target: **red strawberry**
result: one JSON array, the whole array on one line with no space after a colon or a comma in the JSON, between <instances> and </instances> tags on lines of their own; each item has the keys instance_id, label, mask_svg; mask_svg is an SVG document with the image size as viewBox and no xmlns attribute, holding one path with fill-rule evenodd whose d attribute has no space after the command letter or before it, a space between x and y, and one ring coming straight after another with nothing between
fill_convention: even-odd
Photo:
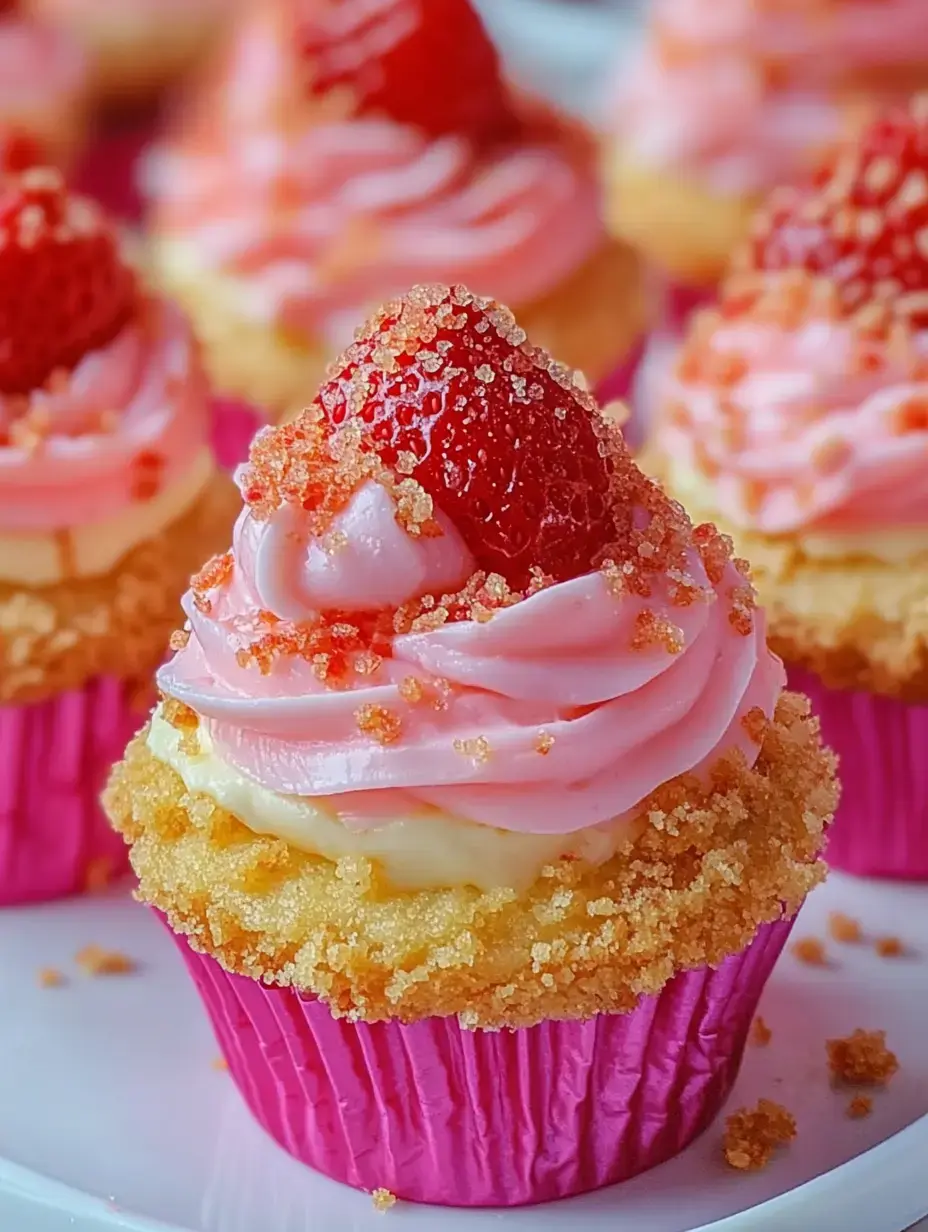
<instances>
[{"instance_id":1,"label":"red strawberry","mask_svg":"<svg viewBox=\"0 0 928 1232\"><path fill-rule=\"evenodd\" d=\"M56 368L72 369L86 353L111 341L132 316L138 299L134 273L122 263L115 236L92 203L67 193L58 171L35 168L0 184L0 390L5 393L27 393L41 385Z\"/></svg>"},{"instance_id":2,"label":"red strawberry","mask_svg":"<svg viewBox=\"0 0 928 1232\"><path fill-rule=\"evenodd\" d=\"M498 56L469 0L345 0L341 3L315 4L316 11L301 20L299 41L310 71L310 92L320 97L340 88L350 93L356 115L383 114L401 123L413 125L433 137L456 133L482 143L513 135L516 123L509 96L501 77Z\"/></svg>"},{"instance_id":3,"label":"red strawberry","mask_svg":"<svg viewBox=\"0 0 928 1232\"><path fill-rule=\"evenodd\" d=\"M865 127L854 146L821 171L816 186L808 190L788 190L773 194L768 208L759 218L747 251L747 268L763 270L804 269L835 281L847 312L853 312L872 299L890 302L919 328L928 326L928 96L918 96L908 106L894 106Z\"/></svg>"},{"instance_id":4,"label":"red strawberry","mask_svg":"<svg viewBox=\"0 0 928 1232\"><path fill-rule=\"evenodd\" d=\"M628 539L628 505L615 498L619 471L632 467L620 438L610 434L594 400L542 351L531 347L509 313L493 301L476 299L462 288L421 287L377 314L333 368L316 401L327 421L336 428L351 419L363 424L363 439L400 478L409 474L451 519L482 569L501 574L513 588L525 588L534 565L558 581L578 576L598 565L612 544Z\"/></svg>"}]
</instances>

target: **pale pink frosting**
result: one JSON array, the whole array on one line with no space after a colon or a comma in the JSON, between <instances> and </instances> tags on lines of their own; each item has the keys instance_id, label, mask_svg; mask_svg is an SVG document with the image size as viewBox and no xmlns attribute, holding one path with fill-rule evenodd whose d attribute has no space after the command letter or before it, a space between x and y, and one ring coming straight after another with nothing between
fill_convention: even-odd
<instances>
[{"instance_id":1,"label":"pale pink frosting","mask_svg":"<svg viewBox=\"0 0 928 1232\"><path fill-rule=\"evenodd\" d=\"M114 517L138 498L132 494L139 475L132 465L139 454L152 454L162 461L158 473L162 487L183 476L209 439L209 410L204 377L190 329L183 315L171 304L153 304L143 323L126 327L111 344L84 357L54 391L39 390L29 396L30 408L49 424L41 446L34 450L12 445L0 446L0 528L4 531L51 531L69 529ZM0 395L0 430L5 434L22 409L13 399ZM103 431L98 424L101 411L112 420Z\"/></svg>"},{"instance_id":2,"label":"pale pink frosting","mask_svg":"<svg viewBox=\"0 0 928 1232\"><path fill-rule=\"evenodd\" d=\"M617 110L620 137L633 159L649 166L689 171L724 195L753 194L773 185L793 180L817 154L840 138L845 121L838 104L824 92L808 86L775 91L766 88L757 69L747 58L726 52L685 64L667 65L650 47L630 70L622 85Z\"/></svg>"},{"instance_id":3,"label":"pale pink frosting","mask_svg":"<svg viewBox=\"0 0 928 1232\"><path fill-rule=\"evenodd\" d=\"M651 165L697 171L718 191L734 194L752 193L795 178L826 147L844 135L847 119L836 88L858 74L928 63L928 7L920 0L856 0L818 6L806 0L791 6L761 6L754 0L666 0L655 7L653 33L620 88L616 113L620 134L635 157ZM779 77L775 85L765 78L764 64L775 65Z\"/></svg>"},{"instance_id":4,"label":"pale pink frosting","mask_svg":"<svg viewBox=\"0 0 928 1232\"><path fill-rule=\"evenodd\" d=\"M12 15L0 16L0 123L27 122L37 111L43 115L52 107L57 107L70 102L83 91L87 79L85 58L79 48L64 32L45 24Z\"/></svg>"},{"instance_id":5,"label":"pale pink frosting","mask_svg":"<svg viewBox=\"0 0 928 1232\"><path fill-rule=\"evenodd\" d=\"M260 522L246 508L236 524L232 576L208 594L209 611L184 598L191 634L188 643L159 673L160 688L199 713L220 756L244 775L279 793L334 798L348 828L362 829L426 803L460 818L517 832L565 834L624 815L656 788L684 771L703 771L728 749L740 748L751 762L758 751L740 720L755 706L769 716L785 680L781 663L766 649L763 618L757 614L747 635L735 631L729 619L731 590L745 582L732 565L713 589L694 549L686 566L702 590L690 607L673 606L666 583L657 580L650 598L613 597L599 571L552 587L497 613L488 623L449 623L431 632L396 636L383 666L348 690L327 689L301 659L279 660L267 676L235 658L261 628L258 611L286 609L293 619L309 618L321 597L353 602L369 580L368 605L417 595L467 578L473 562L452 526L442 518L443 537L429 541L408 539L397 524L391 497L362 489L333 527L347 539L343 563L335 553L331 575L291 508ZM636 618L646 606L678 627L684 649L631 649ZM384 706L403 720L399 739L384 746L358 731L356 713L365 703ZM451 683L446 708L404 702L398 685L408 677ZM487 741L486 757L470 756L460 742ZM554 738L547 755L538 750L544 737ZM297 531L290 551L281 547Z\"/></svg>"},{"instance_id":6,"label":"pale pink frosting","mask_svg":"<svg viewBox=\"0 0 928 1232\"><path fill-rule=\"evenodd\" d=\"M683 406L690 422L685 426L677 415L666 416L660 427L660 447L681 471L710 472L712 508L734 524L772 534L793 532L801 529L838 532L925 526L928 522L928 431L898 431L899 411L910 399L928 400L928 382L912 380L912 365L886 349L881 370L860 372L854 358L860 344L853 327L840 321L812 318L794 330L752 320L723 320L711 335L712 350L744 358L748 370L740 380L721 389L710 382L682 380L676 371L670 376L664 402ZM730 432L732 403L742 410L737 431ZM928 335L920 335L914 344L928 360Z\"/></svg>"},{"instance_id":7,"label":"pale pink frosting","mask_svg":"<svg viewBox=\"0 0 928 1232\"><path fill-rule=\"evenodd\" d=\"M928 37L928 10L921 0L794 0L790 3L764 3L760 0L656 0L652 20L672 38L698 50L730 50L771 60L785 59L809 80L833 80L837 74L895 65L909 65L925 57L925 42Z\"/></svg>"},{"instance_id":8,"label":"pale pink frosting","mask_svg":"<svg viewBox=\"0 0 928 1232\"><path fill-rule=\"evenodd\" d=\"M241 31L221 86L205 105L203 123L187 120L177 140L150 160L147 187L157 199L156 227L163 239L181 241L193 265L235 276L247 292L237 307L255 318L283 324L338 346L350 342L356 322L371 308L421 282L460 282L519 307L550 291L585 262L604 241L593 152L573 134L556 132L550 124L520 147L506 146L481 154L459 137L431 140L415 129L381 118L333 118L324 104L303 98L292 49L277 26L273 6L258 6Z\"/></svg>"}]
</instances>

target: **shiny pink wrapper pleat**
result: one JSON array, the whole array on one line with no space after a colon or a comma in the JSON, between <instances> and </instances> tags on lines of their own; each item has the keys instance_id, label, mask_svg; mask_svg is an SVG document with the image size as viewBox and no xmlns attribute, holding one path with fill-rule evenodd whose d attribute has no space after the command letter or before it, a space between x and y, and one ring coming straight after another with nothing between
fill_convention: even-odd
<instances>
[{"instance_id":1,"label":"shiny pink wrapper pleat","mask_svg":"<svg viewBox=\"0 0 928 1232\"><path fill-rule=\"evenodd\" d=\"M127 743L144 720L130 687L115 678L99 678L78 689L36 704L0 705L0 907L49 900L83 891L90 873L116 876L128 868L127 850L121 838L109 827L98 799L111 765L123 755Z\"/></svg>"},{"instance_id":2,"label":"shiny pink wrapper pleat","mask_svg":"<svg viewBox=\"0 0 928 1232\"><path fill-rule=\"evenodd\" d=\"M788 935L792 921L783 919L762 927L751 945L715 970L707 968L678 974L658 995L644 998L632 1012L578 1021L551 1021L516 1031L468 1031L454 1018L430 1018L410 1025L336 1020L319 1000L226 972L213 958L192 951L183 937L175 938L208 1011L233 1078L259 1124L293 1156L330 1177L365 1191L383 1187L405 1200L451 1206L516 1206L569 1197L635 1176L678 1153L713 1121L734 1082L757 1002Z\"/></svg>"},{"instance_id":3,"label":"shiny pink wrapper pleat","mask_svg":"<svg viewBox=\"0 0 928 1232\"><path fill-rule=\"evenodd\" d=\"M838 774L842 787L840 802L829 835L825 856L829 866L854 875L928 881L928 706L913 705L869 693L831 690L810 672L790 668L790 687L807 695L820 721L823 739L839 756Z\"/></svg>"}]
</instances>

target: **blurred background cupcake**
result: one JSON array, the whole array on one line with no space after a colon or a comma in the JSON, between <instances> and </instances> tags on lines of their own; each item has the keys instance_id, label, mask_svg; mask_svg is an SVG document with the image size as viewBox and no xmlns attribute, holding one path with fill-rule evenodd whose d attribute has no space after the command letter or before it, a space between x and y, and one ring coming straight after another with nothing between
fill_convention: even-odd
<instances>
[{"instance_id":1,"label":"blurred background cupcake","mask_svg":"<svg viewBox=\"0 0 928 1232\"><path fill-rule=\"evenodd\" d=\"M745 233L753 210L772 186L801 180L827 148L845 137L869 106L928 83L928 6L917 0L654 0L640 53L619 70L607 162L609 220L615 233L638 246L660 272L663 312L672 330L698 299L713 288Z\"/></svg>"},{"instance_id":2,"label":"blurred background cupcake","mask_svg":"<svg viewBox=\"0 0 928 1232\"><path fill-rule=\"evenodd\" d=\"M210 419L204 375L189 327L179 310L147 295L122 257L110 226L89 201L66 193L57 171L34 169L0 183L0 706L0 905L53 898L99 884L126 867L99 808L98 795L109 766L142 719L153 672L165 652L188 575L203 554L225 542L232 519L231 485L214 467L208 440Z\"/></svg>"},{"instance_id":3,"label":"blurred background cupcake","mask_svg":"<svg viewBox=\"0 0 928 1232\"><path fill-rule=\"evenodd\" d=\"M204 55L243 0L20 0L20 8L67 34L86 54L90 68L92 93L96 102L110 107L149 103L159 92L176 81Z\"/></svg>"},{"instance_id":4,"label":"blurred background cupcake","mask_svg":"<svg viewBox=\"0 0 928 1232\"><path fill-rule=\"evenodd\" d=\"M697 516L714 518L750 559L769 616L771 644L788 664L791 682L811 696L826 738L840 756L844 790L827 852L830 864L849 872L925 879L928 867L928 497L928 96L892 108L865 127L856 143L822 169L813 189L777 191L755 222L746 252L722 288L719 307L698 312L667 387L648 462Z\"/></svg>"},{"instance_id":5,"label":"blurred background cupcake","mask_svg":"<svg viewBox=\"0 0 928 1232\"><path fill-rule=\"evenodd\" d=\"M192 579L178 652L157 676L163 699L109 781L106 808L129 843L142 897L166 915L209 1012L234 1079L262 1126L300 1160L352 1186L450 1206L508 1206L551 1200L623 1180L675 1154L710 1123L733 1082L757 1001L804 896L824 875L819 852L836 797L832 762L803 698L783 692L783 665L770 652L745 566L711 525L698 527L637 466L592 397L526 336L506 309L457 289L424 286L379 312L332 368L314 403L293 423L262 430L237 478L244 501L231 548Z\"/></svg>"},{"instance_id":6,"label":"blurred background cupcake","mask_svg":"<svg viewBox=\"0 0 928 1232\"><path fill-rule=\"evenodd\" d=\"M516 305L527 329L596 384L621 362L643 328L643 302L637 261L625 244L609 240L603 227L594 143L584 128L513 92L502 78L496 52L468 0L383 0L323 8L293 0L271 0L248 10L223 61L148 169L153 198L153 261L163 282L189 310L205 341L207 361L219 389L255 404L273 417L299 406L365 311L416 281L461 281Z\"/></svg>"},{"instance_id":7,"label":"blurred background cupcake","mask_svg":"<svg viewBox=\"0 0 928 1232\"><path fill-rule=\"evenodd\" d=\"M43 158L65 167L75 159L87 136L90 76L88 63L81 47L66 31L51 23L30 17L14 4L0 2L0 141L6 145L12 137L34 141ZM25 162L32 162L35 155L30 154Z\"/></svg>"}]
</instances>

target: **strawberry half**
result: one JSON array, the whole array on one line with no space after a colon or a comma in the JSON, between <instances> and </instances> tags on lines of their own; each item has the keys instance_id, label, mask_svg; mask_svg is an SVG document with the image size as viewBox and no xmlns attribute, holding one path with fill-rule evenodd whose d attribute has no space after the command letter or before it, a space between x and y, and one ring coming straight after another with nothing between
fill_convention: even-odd
<instances>
[{"instance_id":1,"label":"strawberry half","mask_svg":"<svg viewBox=\"0 0 928 1232\"><path fill-rule=\"evenodd\" d=\"M400 123L414 126L434 138L455 133L481 143L512 137L517 126L509 95L502 80L497 53L469 0L351 0L342 4L314 4L315 11L300 20L298 41L309 70L309 90L317 98L342 88L350 96L356 115L383 114Z\"/></svg>"},{"instance_id":2,"label":"strawberry half","mask_svg":"<svg viewBox=\"0 0 928 1232\"><path fill-rule=\"evenodd\" d=\"M617 476L632 466L620 434L610 431L593 399L541 350L530 346L508 310L459 288L421 287L377 314L333 367L315 402L328 424L336 430L350 421L361 425L363 444L400 478L411 476L453 522L482 570L501 574L513 589L525 589L535 566L559 582L595 569L616 542L629 539L629 505L616 498Z\"/></svg>"},{"instance_id":3,"label":"strawberry half","mask_svg":"<svg viewBox=\"0 0 928 1232\"><path fill-rule=\"evenodd\" d=\"M855 144L822 171L813 189L783 190L773 195L766 211L759 215L746 254L746 268L765 271L800 269L828 277L837 287L844 309L851 314L874 299L891 305L919 328L928 327L928 96L918 96L907 105L893 106L864 128Z\"/></svg>"},{"instance_id":4,"label":"strawberry half","mask_svg":"<svg viewBox=\"0 0 928 1232\"><path fill-rule=\"evenodd\" d=\"M138 304L135 274L121 260L115 235L92 203L68 193L58 172L42 167L5 180L0 187L0 392L25 394L41 386L55 369L71 369L90 351L110 343L131 318Z\"/></svg>"}]
</instances>

